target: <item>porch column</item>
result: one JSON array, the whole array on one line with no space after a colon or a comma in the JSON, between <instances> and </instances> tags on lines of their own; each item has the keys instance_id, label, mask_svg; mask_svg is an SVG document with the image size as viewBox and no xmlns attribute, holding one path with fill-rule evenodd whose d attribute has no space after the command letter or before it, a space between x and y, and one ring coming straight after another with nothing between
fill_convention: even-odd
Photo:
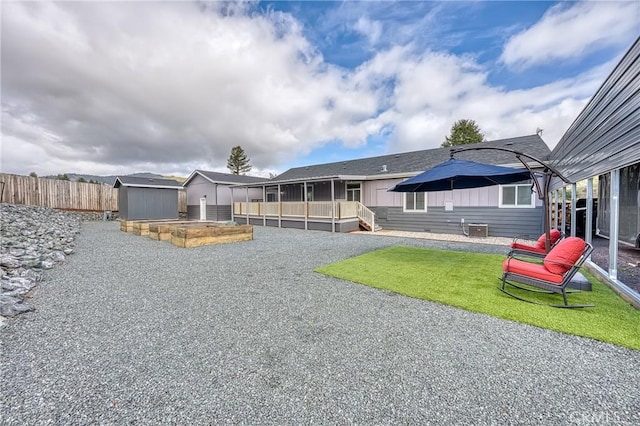
<instances>
[{"instance_id":1,"label":"porch column","mask_svg":"<svg viewBox=\"0 0 640 426\"><path fill-rule=\"evenodd\" d=\"M618 250L619 228L619 199L620 177L620 170L616 169L611 172L610 177L610 194L611 198L610 203L610 215L609 250L609 276L611 280L617 280L617 258Z\"/></svg>"},{"instance_id":2,"label":"porch column","mask_svg":"<svg viewBox=\"0 0 640 426\"><path fill-rule=\"evenodd\" d=\"M566 186L563 186L562 189L562 232L565 232L566 228Z\"/></svg>"},{"instance_id":3,"label":"porch column","mask_svg":"<svg viewBox=\"0 0 640 426\"><path fill-rule=\"evenodd\" d=\"M576 183L573 183L571 187L572 194L571 205L571 221L570 228L571 236L576 236L576 225L577 215L576 211L577 195L577 187Z\"/></svg>"},{"instance_id":4,"label":"porch column","mask_svg":"<svg viewBox=\"0 0 640 426\"><path fill-rule=\"evenodd\" d=\"M331 191L332 211L332 223L331 232L335 232L335 219L336 213L335 192L335 182L332 178L331 181Z\"/></svg>"},{"instance_id":5,"label":"porch column","mask_svg":"<svg viewBox=\"0 0 640 426\"><path fill-rule=\"evenodd\" d=\"M282 226L281 222L282 220L282 210L281 191L281 186L279 183L277 187L278 193L278 227L281 228Z\"/></svg>"},{"instance_id":6,"label":"porch column","mask_svg":"<svg viewBox=\"0 0 640 426\"><path fill-rule=\"evenodd\" d=\"M234 188L232 187L230 188L231 192L231 220L234 221L235 221L235 216L234 214L235 206L234 191L233 193Z\"/></svg>"},{"instance_id":7,"label":"porch column","mask_svg":"<svg viewBox=\"0 0 640 426\"><path fill-rule=\"evenodd\" d=\"M249 188L247 187L245 188L246 192L246 203L247 207L246 218L246 224L248 225L250 224L249 211Z\"/></svg>"},{"instance_id":8,"label":"porch column","mask_svg":"<svg viewBox=\"0 0 640 426\"><path fill-rule=\"evenodd\" d=\"M592 221L593 215L593 178L589 178L587 181L586 207L585 228L585 241L592 244L592 231L593 225ZM591 260L591 256L590 254L587 260Z\"/></svg>"},{"instance_id":9,"label":"porch column","mask_svg":"<svg viewBox=\"0 0 640 426\"><path fill-rule=\"evenodd\" d=\"M263 212L263 226L266 226L266 186L263 185L263 204L262 204L264 208L262 214Z\"/></svg>"},{"instance_id":10,"label":"porch column","mask_svg":"<svg viewBox=\"0 0 640 426\"><path fill-rule=\"evenodd\" d=\"M304 210L304 216L305 230L308 230L308 200L307 187L307 183L305 180L303 183L303 190Z\"/></svg>"}]
</instances>

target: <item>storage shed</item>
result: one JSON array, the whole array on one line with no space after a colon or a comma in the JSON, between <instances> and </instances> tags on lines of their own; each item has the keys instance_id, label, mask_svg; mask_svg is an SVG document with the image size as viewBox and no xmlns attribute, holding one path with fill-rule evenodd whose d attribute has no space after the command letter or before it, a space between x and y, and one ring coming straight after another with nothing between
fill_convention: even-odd
<instances>
[{"instance_id":1,"label":"storage shed","mask_svg":"<svg viewBox=\"0 0 640 426\"><path fill-rule=\"evenodd\" d=\"M128 220L149 219L163 219L178 218L178 191L182 189L182 185L178 182L174 180L125 176L120 176L115 179L113 187L118 189L119 218Z\"/></svg>"}]
</instances>

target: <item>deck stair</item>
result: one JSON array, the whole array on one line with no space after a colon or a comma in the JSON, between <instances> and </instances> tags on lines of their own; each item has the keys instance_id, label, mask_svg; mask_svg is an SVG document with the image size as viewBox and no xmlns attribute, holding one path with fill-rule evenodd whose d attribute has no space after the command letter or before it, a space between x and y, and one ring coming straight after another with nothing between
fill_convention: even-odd
<instances>
[{"instance_id":1,"label":"deck stair","mask_svg":"<svg viewBox=\"0 0 640 426\"><path fill-rule=\"evenodd\" d=\"M368 231L375 232L383 229L375 223L375 213L362 204L357 202L357 214L359 221L360 228Z\"/></svg>"}]
</instances>

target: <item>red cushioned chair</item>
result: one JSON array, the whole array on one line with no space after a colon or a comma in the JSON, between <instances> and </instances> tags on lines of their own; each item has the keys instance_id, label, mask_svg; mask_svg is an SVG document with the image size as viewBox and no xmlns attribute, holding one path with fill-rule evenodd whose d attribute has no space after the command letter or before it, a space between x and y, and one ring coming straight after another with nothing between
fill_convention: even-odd
<instances>
[{"instance_id":1,"label":"red cushioned chair","mask_svg":"<svg viewBox=\"0 0 640 426\"><path fill-rule=\"evenodd\" d=\"M521 237L516 237L510 245L511 249L509 255L514 254L526 255L543 258L547 253L545 248L546 242L546 232L538 238L535 245L531 245L518 242ZM550 250L563 238L563 234L557 229L550 229Z\"/></svg>"},{"instance_id":2,"label":"red cushioned chair","mask_svg":"<svg viewBox=\"0 0 640 426\"><path fill-rule=\"evenodd\" d=\"M511 252L503 264L503 271L501 291L517 299L532 303L541 304L541 303L526 299L509 292L506 288L506 284L528 291L553 294L555 293L562 294L564 303L563 305L552 304L553 307L577 308L591 307L595 305L569 305L567 301L567 285L592 251L593 247L580 238L574 237L568 237L558 242L550 252L545 256L542 264L529 262L516 258L517 252ZM524 288L514 283L525 284Z\"/></svg>"}]
</instances>

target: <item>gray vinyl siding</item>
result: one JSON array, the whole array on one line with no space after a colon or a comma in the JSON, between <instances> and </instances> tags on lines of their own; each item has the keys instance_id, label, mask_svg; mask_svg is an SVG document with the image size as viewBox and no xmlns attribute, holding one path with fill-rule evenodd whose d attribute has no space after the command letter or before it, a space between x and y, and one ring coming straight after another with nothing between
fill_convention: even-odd
<instances>
[{"instance_id":1,"label":"gray vinyl siding","mask_svg":"<svg viewBox=\"0 0 640 426\"><path fill-rule=\"evenodd\" d=\"M127 219L133 220L140 219L153 219L178 218L178 189L149 188L127 187L126 191L127 197L127 209L125 213Z\"/></svg>"},{"instance_id":2,"label":"gray vinyl siding","mask_svg":"<svg viewBox=\"0 0 640 426\"><path fill-rule=\"evenodd\" d=\"M226 221L231 220L231 205L207 205L206 220L222 221ZM200 220L200 205L187 205L187 218L191 220Z\"/></svg>"},{"instance_id":3,"label":"gray vinyl siding","mask_svg":"<svg viewBox=\"0 0 640 426\"><path fill-rule=\"evenodd\" d=\"M640 37L623 58L564 135L550 155L551 163L572 182L576 182L636 163L640 160Z\"/></svg>"},{"instance_id":4,"label":"gray vinyl siding","mask_svg":"<svg viewBox=\"0 0 640 426\"><path fill-rule=\"evenodd\" d=\"M128 219L128 198L127 193L128 187L121 186L118 190L118 207L119 211L118 214L119 218L124 219Z\"/></svg>"},{"instance_id":5,"label":"gray vinyl siding","mask_svg":"<svg viewBox=\"0 0 640 426\"><path fill-rule=\"evenodd\" d=\"M407 213L400 207L368 207L376 213L376 223L384 229L405 231L462 234L461 219L465 218L465 230L472 223L488 224L488 231L490 236L507 237L513 237L521 235L529 235L536 238L543 232L543 208L519 209L503 209L491 207L460 207L452 211L445 211L443 207L428 207L428 212Z\"/></svg>"}]
</instances>

